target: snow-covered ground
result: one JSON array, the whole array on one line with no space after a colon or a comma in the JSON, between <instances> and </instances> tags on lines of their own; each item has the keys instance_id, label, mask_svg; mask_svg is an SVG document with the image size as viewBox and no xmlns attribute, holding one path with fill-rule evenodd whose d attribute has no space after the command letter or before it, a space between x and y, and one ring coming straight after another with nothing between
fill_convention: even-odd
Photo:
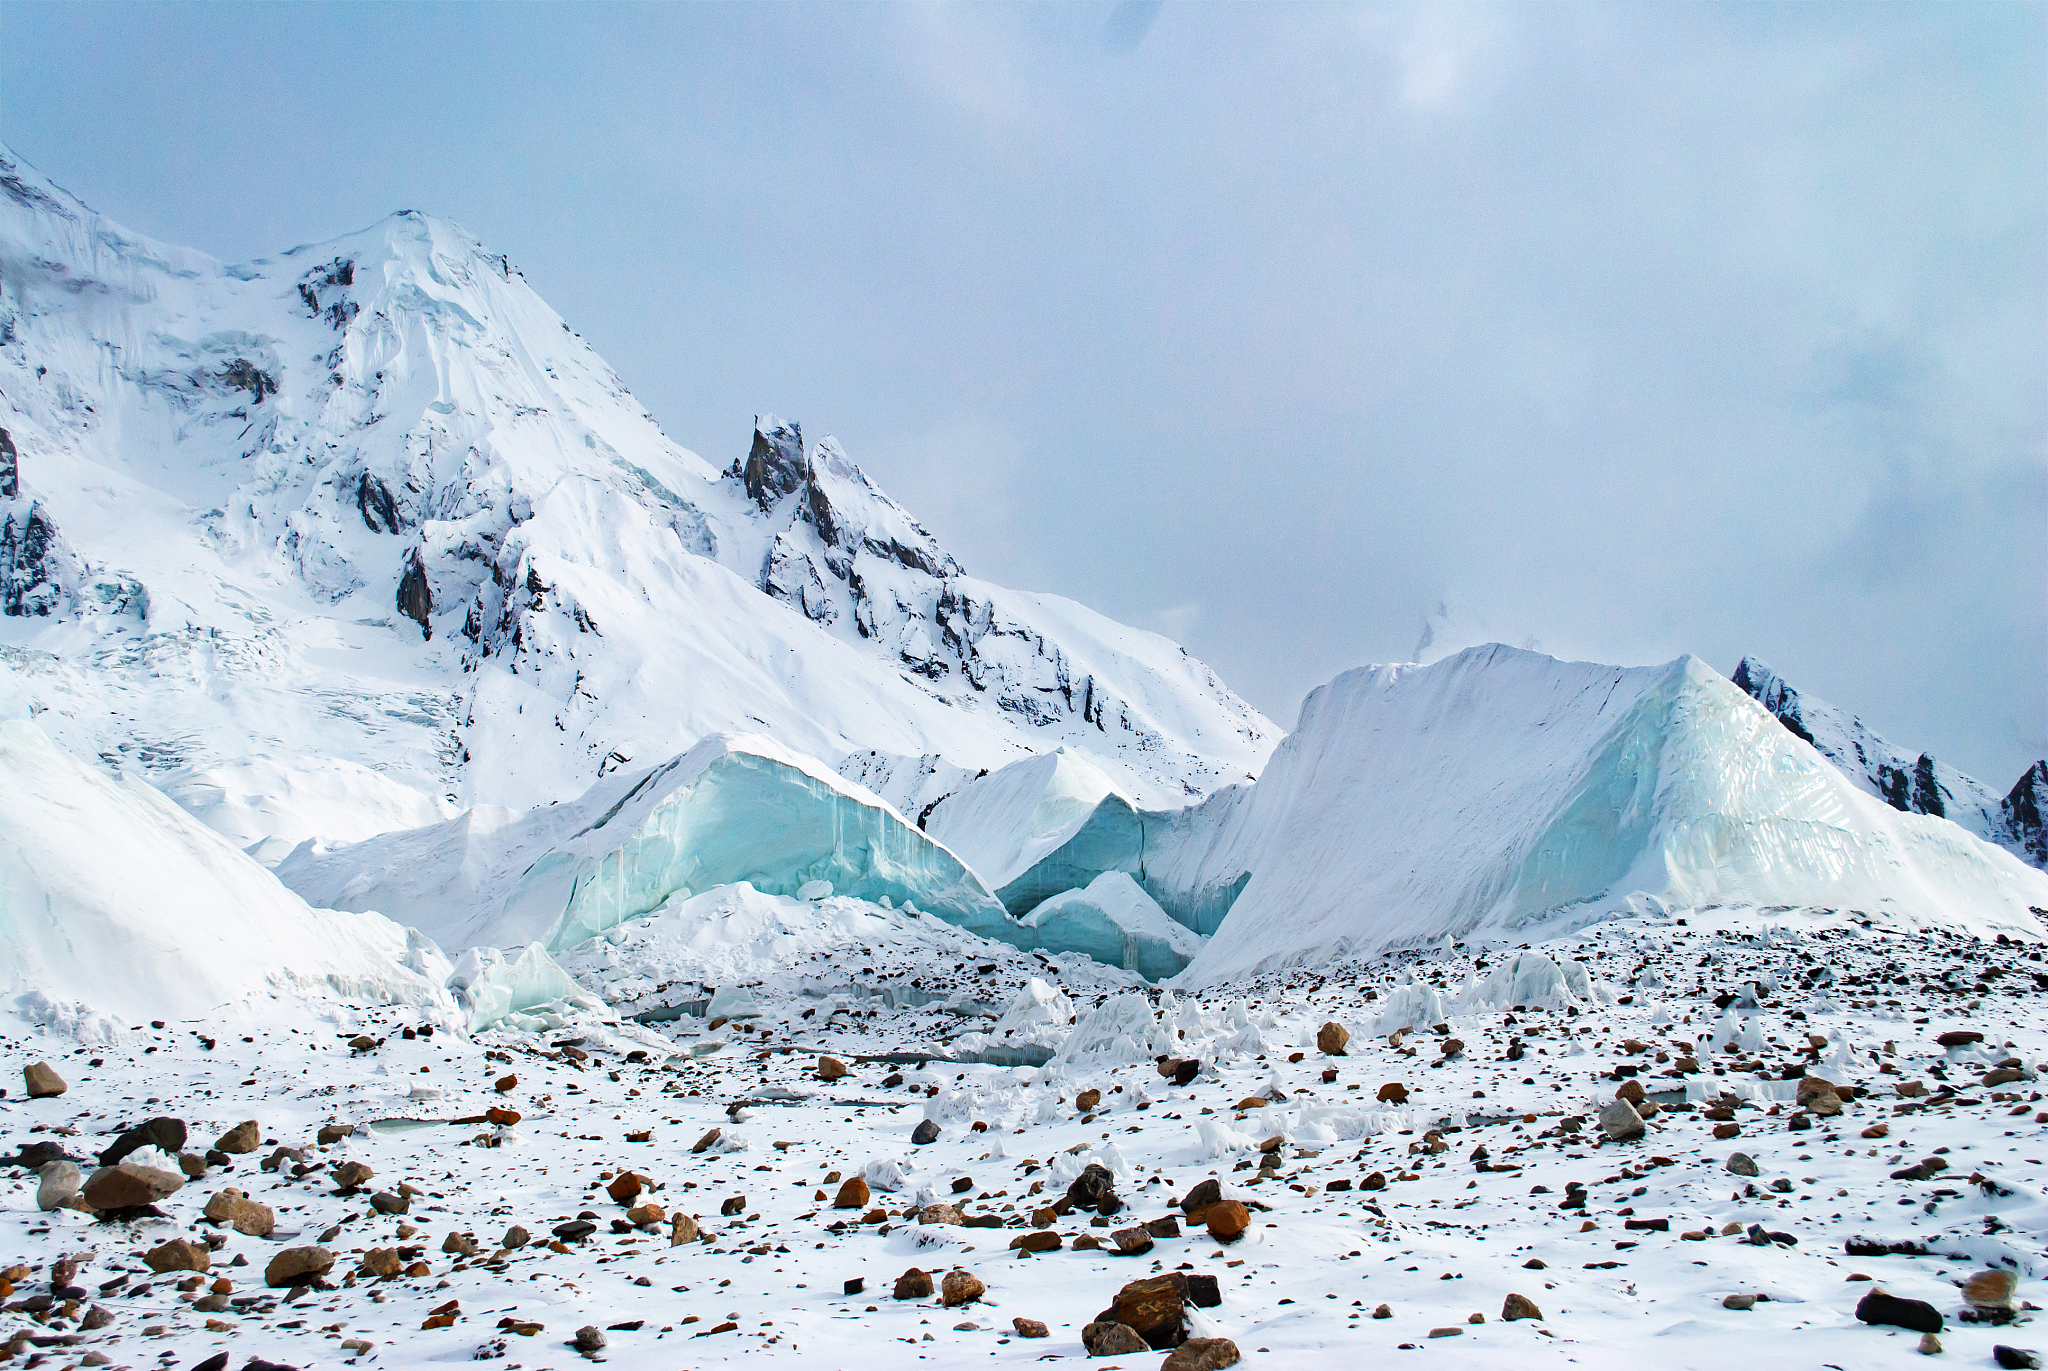
<instances>
[{"instance_id":1,"label":"snow-covered ground","mask_svg":"<svg viewBox=\"0 0 2048 1371\"><path fill-rule=\"evenodd\" d=\"M586 1020L551 1032L404 1037L420 1019L385 1009L177 1019L89 1048L20 1020L6 1026L9 1068L48 1061L71 1086L60 1098L0 1100L12 1145L53 1144L82 1159L149 1117L182 1119L191 1161L243 1119L259 1123L257 1151L222 1157L143 1218L99 1222L76 1209L37 1210L37 1177L17 1170L0 1217L0 1245L18 1266L5 1333L64 1340L43 1354L187 1366L219 1350L295 1365L421 1366L480 1357L528 1367L571 1365L578 1328L605 1332L604 1358L619 1365L1015 1365L1084 1357L1080 1332L1128 1281L1174 1270L1215 1277L1220 1301L1187 1316L1191 1332L1232 1338L1251 1367L1360 1366L1414 1347L1451 1366L1887 1367L1913 1364L1919 1334L1857 1322L1856 1303L1876 1287L1935 1306L1950 1359L1987 1366L1992 1344L2040 1345L2029 1323L2048 1230L2042 1106L2038 947L1898 934L1812 911L1729 909L1615 923L1534 949L1566 966L1583 959L1587 994L1538 1007L1463 1008L1489 973L1469 951L1333 967L1197 997L1130 991L1034 963L1044 993L1065 985L1089 1050L1027 1068L883 1057L935 1051L957 1011L765 984L751 991L758 1016L717 1025L692 1017L620 1033ZM2018 1277L2014 1324L1962 1323L1958 1281L1990 1266ZM1178 1206L1206 1178L1257 1207L1236 1242L1215 1241ZM1665 1100L1640 1141L1604 1141L1596 1115L1630 1079ZM675 1244L667 1217L635 1229L605 1185L627 1170L650 1178L644 1201L696 1218L699 1239ZM1040 1215L1094 1160L1112 1172L1120 1213ZM325 1288L270 1289L262 1274L279 1252L311 1244L336 1256ZM899 1275L968 1270L987 1288L970 1304L891 1298ZM230 1185L276 1212L267 1239L205 1222L205 1202ZM141 1255L174 1238L218 1242L197 1291L182 1271L152 1276ZM1177 1215L1179 1232L1130 1257L1076 1244ZM1397 1047L1373 1030L1430 993L1449 1006L1445 1029L1414 1028ZM930 973L926 951L877 941L867 972L878 982ZM1833 1117L1797 1109L1795 1078L1811 1072L1856 1091ZM1162 1041L1203 1065L1185 1087L1162 1076L1152 1058ZM77 1257L76 1297L35 1307L63 1255ZM354 1275L374 1248L423 1264L395 1278ZM873 1190L862 1208L832 1208L843 1180L863 1174ZM1030 1256L1011 1247L1048 1217L1058 1248ZM1926 1255L1851 1255L1861 1238L1918 1245ZM1315 1035L1332 1020L1351 1032L1344 1056L1324 1055ZM371 1167L357 1193L336 1193L335 1166ZM1728 1102L1735 1137L1715 1138L1712 1100ZM1533 1301L1537 1317L1502 1321L1510 1294ZM405 1188L408 1211L384 1215L370 1201ZM1984 1041L1944 1050L1934 1038L1961 1028ZM258 1167L281 1146L305 1149L276 1172ZM475 1119L496 1106L522 1115L502 1128ZM847 1063L846 1076L820 1079L821 1053ZM1043 1321L1044 1339L1017 1336L1016 1318ZM1158 1351L1095 1363L1153 1367ZM553 1241L582 1214L592 1233ZM318 1147L323 1125L356 1130ZM515 1224L534 1241L500 1248Z\"/></svg>"}]
</instances>

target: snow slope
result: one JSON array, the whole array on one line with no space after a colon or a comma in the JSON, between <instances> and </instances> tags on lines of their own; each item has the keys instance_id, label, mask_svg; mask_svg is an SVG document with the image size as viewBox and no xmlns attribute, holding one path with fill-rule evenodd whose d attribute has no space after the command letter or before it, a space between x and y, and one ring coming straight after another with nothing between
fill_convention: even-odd
<instances>
[{"instance_id":1,"label":"snow slope","mask_svg":"<svg viewBox=\"0 0 2048 1371\"><path fill-rule=\"evenodd\" d=\"M993 890L1008 884L1076 835L1107 796L1120 793L1110 779L1080 755L1062 749L1019 761L967 783L936 805L923 824L927 832L959 854Z\"/></svg>"},{"instance_id":2,"label":"snow slope","mask_svg":"<svg viewBox=\"0 0 2048 1371\"><path fill-rule=\"evenodd\" d=\"M604 362L530 289L513 265L449 223L406 211L358 233L239 266L147 240L107 221L0 148L0 717L33 717L71 750L196 777L241 763L317 771L331 760L367 767L421 796L523 809L580 795L602 775L675 755L710 733L754 730L835 765L862 755L964 776L1064 744L1149 804L1178 803L1259 769L1275 729L1176 645L1054 597L1005 590L974 579L833 443L764 416L747 460L719 467L671 443ZM391 820L389 797L359 787L325 800L320 837ZM239 842L300 837L306 816L216 804ZM334 812L350 794L364 802L356 821Z\"/></svg>"},{"instance_id":3,"label":"snow slope","mask_svg":"<svg viewBox=\"0 0 2048 1371\"><path fill-rule=\"evenodd\" d=\"M904 904L980 933L1000 933L1011 925L1001 906L957 858L882 802L819 764L759 735L716 735L657 767L613 774L573 801L524 812L481 808L444 823L347 844L305 843L277 866L278 877L310 900L337 908L377 911L415 923L452 951L481 946L509 948L537 942L554 952L651 913L678 896L745 881L766 895L793 896L817 881L845 896Z\"/></svg>"},{"instance_id":4,"label":"snow slope","mask_svg":"<svg viewBox=\"0 0 2048 1371\"><path fill-rule=\"evenodd\" d=\"M1037 936L1038 944L1054 951L1077 951L1098 962L1134 971L1152 981L1163 980L1181 971L1201 948L1202 939L1170 918L1128 872L1113 870L1100 874L1083 889L1064 891L1039 903L1023 921Z\"/></svg>"},{"instance_id":5,"label":"snow slope","mask_svg":"<svg viewBox=\"0 0 2048 1371\"><path fill-rule=\"evenodd\" d=\"M162 1018L208 1018L285 994L397 1003L440 1016L453 1007L404 930L382 917L311 909L256 863L139 779L116 779L63 753L32 723L0 721L0 1001L25 996L46 1016L73 1021L111 1015L134 1024Z\"/></svg>"},{"instance_id":6,"label":"snow slope","mask_svg":"<svg viewBox=\"0 0 2048 1371\"><path fill-rule=\"evenodd\" d=\"M1522 941L1546 928L1634 908L1734 903L1851 907L1899 922L2040 937L2030 906L2048 908L2048 877L1946 820L1895 811L1864 792L1726 679L1689 656L1657 667L1625 668L1566 662L1497 645L1467 650L1430 667L1380 666L1348 672L1309 695L1299 722L1250 794L1176 878L1210 885L1250 873L1244 891L1183 980L1206 985L1270 968L1479 933Z\"/></svg>"},{"instance_id":7,"label":"snow slope","mask_svg":"<svg viewBox=\"0 0 2048 1371\"><path fill-rule=\"evenodd\" d=\"M2003 846L2036 867L2048 869L2048 834L2044 834L2039 807L2048 793L2048 761L2034 763L2005 796L1925 753L1915 756L1899 750L1847 711L1796 690L1764 662L1745 656L1730 678L1791 730L1827 757L1857 786L1901 811L1945 817L1983 838Z\"/></svg>"}]
</instances>

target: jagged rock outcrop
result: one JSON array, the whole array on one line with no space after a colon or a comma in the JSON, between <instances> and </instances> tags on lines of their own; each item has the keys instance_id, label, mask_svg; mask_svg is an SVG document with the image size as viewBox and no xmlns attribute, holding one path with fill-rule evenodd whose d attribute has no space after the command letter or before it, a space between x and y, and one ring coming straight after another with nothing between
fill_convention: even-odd
<instances>
[{"instance_id":1,"label":"jagged rock outcrop","mask_svg":"<svg viewBox=\"0 0 2048 1371\"><path fill-rule=\"evenodd\" d=\"M2037 819L2030 829L2024 817L2014 818L2016 803L2025 810L2023 793L2042 764L2036 763L2003 801L1990 787L1923 752L1917 755L1902 751L1867 727L1858 717L1795 689L1768 665L1753 657L1744 657L1729 679L1760 703L1789 730L1833 762L1856 786L1900 811L1947 818L1979 836L2005 847L2031 864L2048 870Z\"/></svg>"},{"instance_id":2,"label":"jagged rock outcrop","mask_svg":"<svg viewBox=\"0 0 2048 1371\"><path fill-rule=\"evenodd\" d=\"M2043 813L2048 807L2048 761L2037 760L2022 776L2000 805L2000 835L1997 840L2039 868L2048 869L2048 827L2044 827Z\"/></svg>"}]
</instances>

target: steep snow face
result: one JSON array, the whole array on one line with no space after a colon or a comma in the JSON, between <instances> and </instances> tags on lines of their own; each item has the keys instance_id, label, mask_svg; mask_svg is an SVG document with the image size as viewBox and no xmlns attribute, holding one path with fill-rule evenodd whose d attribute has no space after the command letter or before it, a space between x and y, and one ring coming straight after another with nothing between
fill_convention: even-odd
<instances>
[{"instance_id":1,"label":"steep snow face","mask_svg":"<svg viewBox=\"0 0 2048 1371\"><path fill-rule=\"evenodd\" d=\"M1976 835L2003 846L2038 868L2048 868L2048 837L2044 837L2039 816L2040 775L2048 771L2048 762L2035 762L2003 799L1987 786L1926 754L1907 754L1868 728L1856 715L1798 691L1762 661L1745 656L1730 678L1789 729L1833 762L1854 784L1900 811L1948 818Z\"/></svg>"},{"instance_id":2,"label":"steep snow face","mask_svg":"<svg viewBox=\"0 0 2048 1371\"><path fill-rule=\"evenodd\" d=\"M656 768L610 776L574 801L528 812L474 811L448 823L341 845L306 844L278 865L280 879L320 903L399 915L423 927L448 949L537 943L558 952L696 891L745 881L763 894L794 896L816 881L844 896L903 905L985 934L1002 935L1012 927L1002 908L961 861L877 798L765 737L718 735Z\"/></svg>"},{"instance_id":3,"label":"steep snow face","mask_svg":"<svg viewBox=\"0 0 2048 1371\"><path fill-rule=\"evenodd\" d=\"M356 842L380 833L432 825L458 817L455 807L442 797L424 794L358 764L334 758L312 759L294 764L253 757L192 772L174 772L163 778L163 789L188 812L268 866L273 865L304 841Z\"/></svg>"},{"instance_id":4,"label":"steep snow face","mask_svg":"<svg viewBox=\"0 0 2048 1371\"><path fill-rule=\"evenodd\" d=\"M1191 984L1210 984L1263 969L1472 935L1527 939L1630 908L1738 903L1851 907L1894 922L2040 937L2030 906L2048 907L2048 878L1947 821L1893 810L1866 794L1728 681L1689 656L1654 668L1608 668L1494 646L1467 650L1431 667L1373 667L1347 673L1309 696L1298 728L1190 873L1198 881L1251 872L1242 895L1185 976Z\"/></svg>"},{"instance_id":5,"label":"steep snow face","mask_svg":"<svg viewBox=\"0 0 2048 1371\"><path fill-rule=\"evenodd\" d=\"M1111 779L1084 758L1063 748L1051 753L1025 759L966 783L932 810L924 825L926 831L957 853L993 888L1002 888L1075 835L1107 796L1119 793Z\"/></svg>"},{"instance_id":6,"label":"steep snow face","mask_svg":"<svg viewBox=\"0 0 2048 1371\"><path fill-rule=\"evenodd\" d=\"M1068 890L1039 903L1023 923L1036 934L1036 945L1055 951L1076 951L1104 964L1132 971L1154 982L1179 973L1201 948L1202 939L1177 923L1124 871L1108 871L1095 878L1084 890Z\"/></svg>"},{"instance_id":7,"label":"steep snow face","mask_svg":"<svg viewBox=\"0 0 2048 1371\"><path fill-rule=\"evenodd\" d=\"M1064 743L1087 751L1129 791L1172 803L1259 769L1276 731L1177 646L1054 599L977 583L828 439L808 449L795 427L764 418L755 456L730 475L668 441L607 365L530 289L510 262L446 222L406 212L356 234L237 267L149 241L109 223L0 148L0 716L33 716L75 751L192 774L246 759L341 758L431 797L520 808L577 797L602 775L671 756L719 730L765 731L812 757L935 758L967 775Z\"/></svg>"},{"instance_id":8,"label":"steep snow face","mask_svg":"<svg viewBox=\"0 0 2048 1371\"><path fill-rule=\"evenodd\" d=\"M272 997L309 995L410 1005L452 1022L453 1005L438 983L421 974L426 949L410 946L406 930L379 916L312 909L247 856L139 779L117 779L60 751L32 723L0 721L0 997L31 996L34 1013L70 1020L111 1015L135 1025L154 1018L206 1018L268 1004Z\"/></svg>"}]
</instances>

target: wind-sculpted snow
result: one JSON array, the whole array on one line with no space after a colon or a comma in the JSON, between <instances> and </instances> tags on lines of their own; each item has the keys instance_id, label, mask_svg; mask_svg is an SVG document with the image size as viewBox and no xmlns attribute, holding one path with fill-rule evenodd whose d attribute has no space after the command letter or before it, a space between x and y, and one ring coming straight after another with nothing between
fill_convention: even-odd
<instances>
[{"instance_id":1,"label":"wind-sculpted snow","mask_svg":"<svg viewBox=\"0 0 2048 1371\"><path fill-rule=\"evenodd\" d=\"M855 899L903 905L979 932L1001 934L1012 927L1002 908L960 861L872 795L764 737L720 735L657 767L610 776L574 801L528 812L474 811L442 824L341 845L305 844L278 866L279 878L323 904L398 914L426 929L449 949L538 943L556 953L695 891L744 882L767 894L793 896L814 881Z\"/></svg>"},{"instance_id":2,"label":"wind-sculpted snow","mask_svg":"<svg viewBox=\"0 0 2048 1371\"><path fill-rule=\"evenodd\" d=\"M1296 730L1184 880L1211 881L1250 871L1243 893L1183 979L1206 985L1268 967L1332 959L1456 936L1518 940L1625 911L1732 903L1856 908L1902 926L1944 926L2038 938L2042 927L2029 907L2048 907L2048 877L1946 820L1897 811L1865 793L1731 683L1689 656L1658 667L1629 669L1574 663L1498 646L1468 650L1429 667L1374 667L1347 673L1309 696Z\"/></svg>"},{"instance_id":3,"label":"wind-sculpted snow","mask_svg":"<svg viewBox=\"0 0 2048 1371\"><path fill-rule=\"evenodd\" d=\"M750 485L670 442L606 364L528 286L514 265L451 224L409 211L342 238L232 267L114 226L0 148L0 648L0 718L33 715L66 747L159 771L198 773L245 762L296 768L339 758L430 798L523 809L573 799L606 774L644 767L718 731L758 731L835 765L852 757L937 760L928 775L968 776L1061 744L1082 750L1146 803L1178 803L1257 770L1274 742L1275 729L1177 646L1060 600L976 582L828 438L808 446L789 424ZM392 817L384 797L356 787L330 798L317 836L340 838ZM243 843L306 836L282 809L214 807ZM358 818L334 813L350 795L364 802Z\"/></svg>"},{"instance_id":4,"label":"wind-sculpted snow","mask_svg":"<svg viewBox=\"0 0 2048 1371\"><path fill-rule=\"evenodd\" d=\"M452 1022L453 1006L406 930L379 916L312 909L254 861L137 778L116 779L59 751L32 723L0 721L0 1001L26 995L78 1027L98 1023L86 1036L104 1036L113 1023L238 1014L282 996L394 1003Z\"/></svg>"}]
</instances>

